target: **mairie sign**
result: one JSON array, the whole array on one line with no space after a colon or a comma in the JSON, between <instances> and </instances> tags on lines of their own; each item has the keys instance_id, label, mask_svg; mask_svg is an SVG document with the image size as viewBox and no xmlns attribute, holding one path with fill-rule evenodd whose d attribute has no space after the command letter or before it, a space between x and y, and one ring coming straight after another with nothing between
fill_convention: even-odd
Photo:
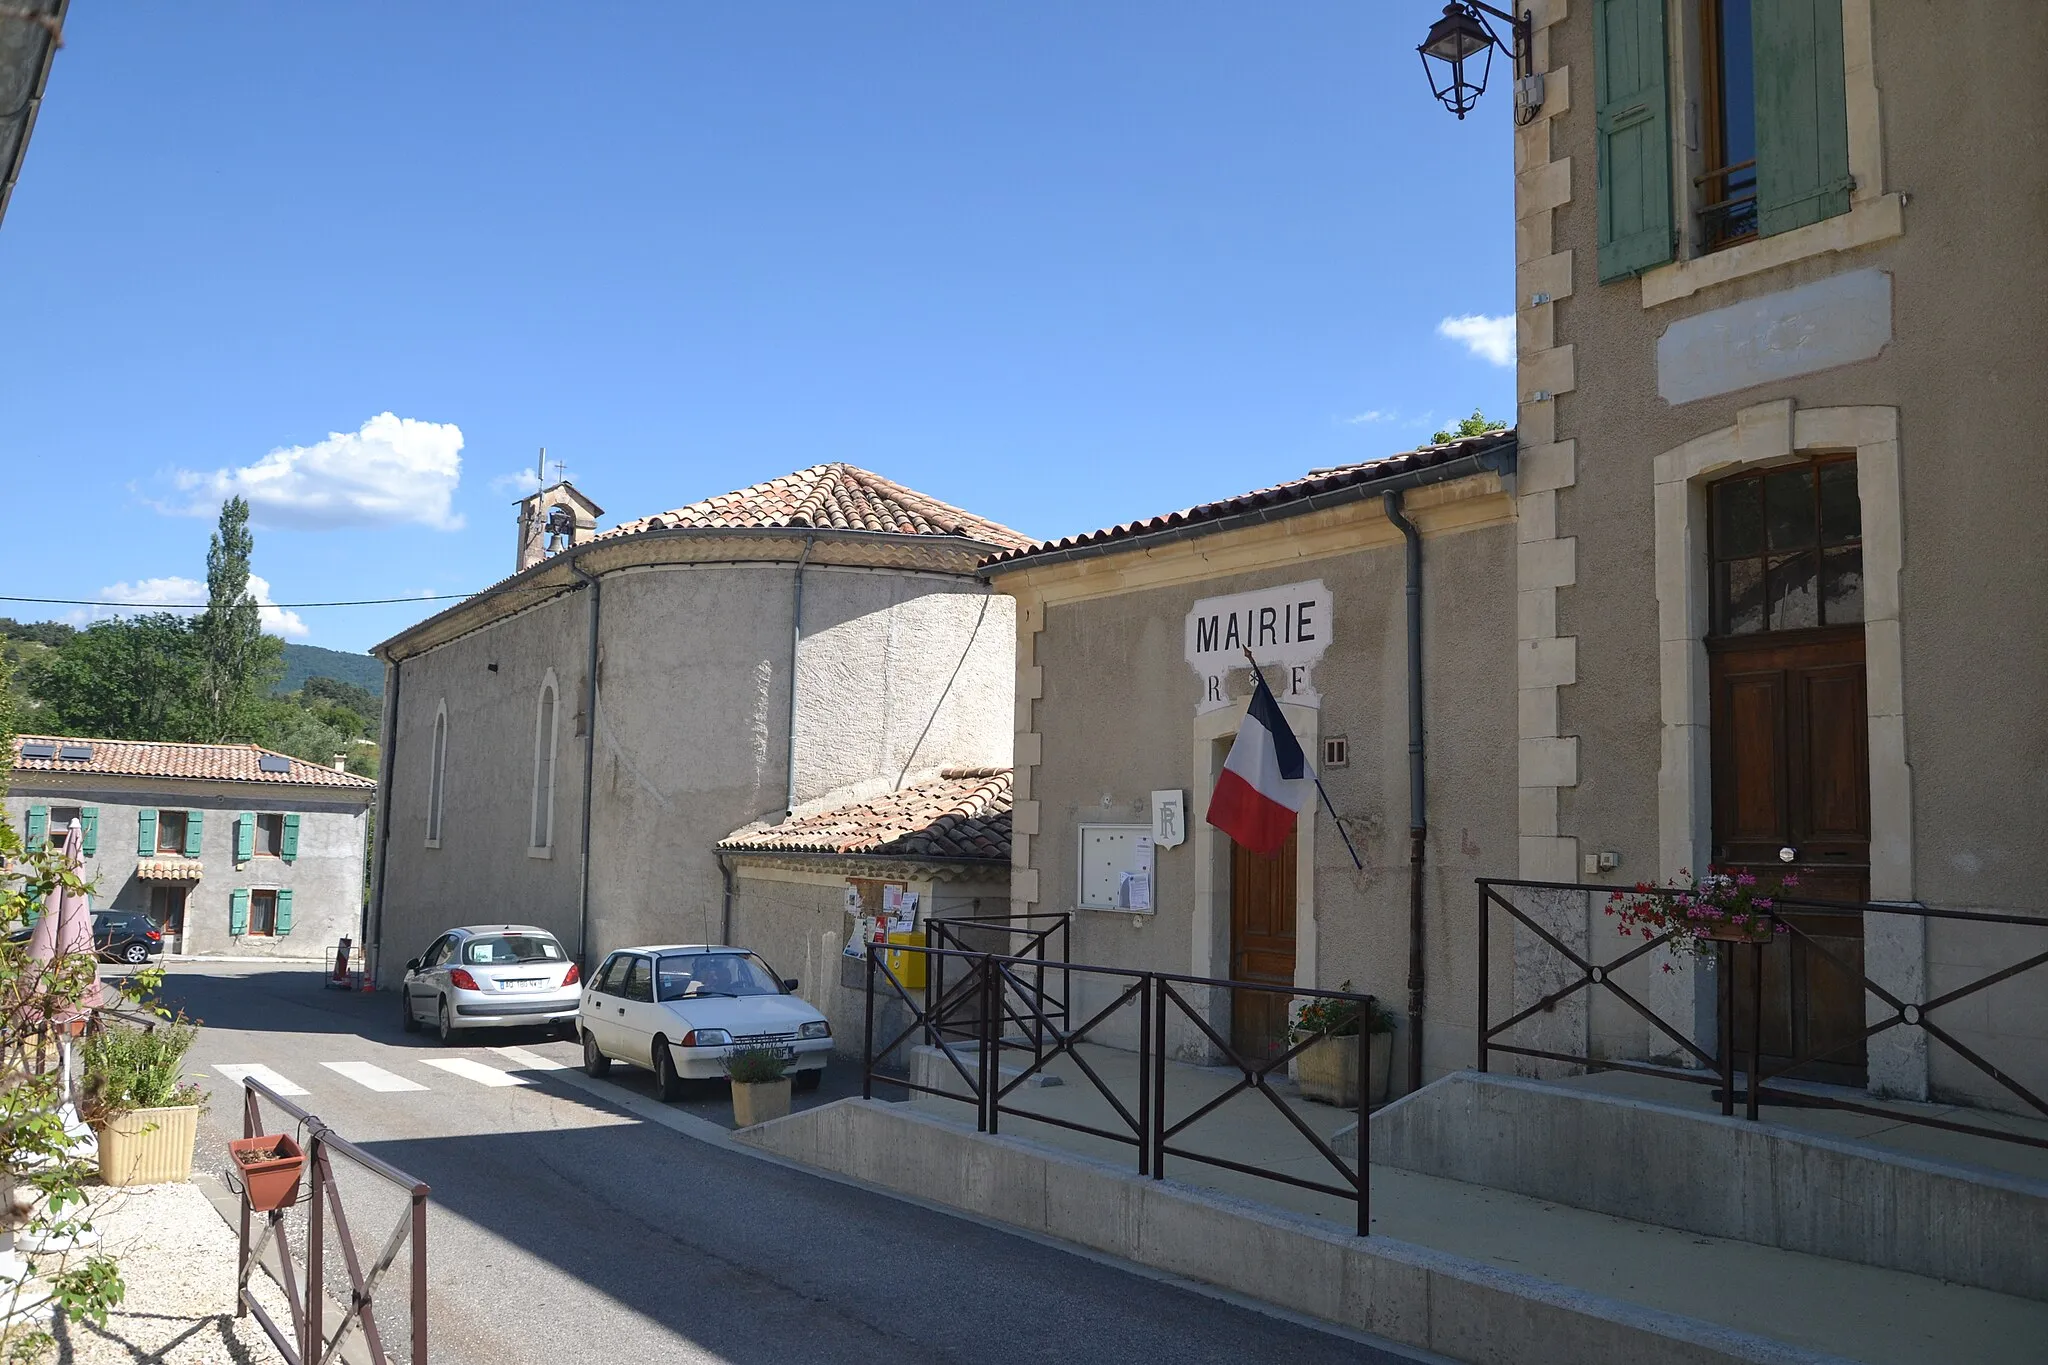
<instances>
[{"instance_id":1,"label":"mairie sign","mask_svg":"<svg viewBox=\"0 0 2048 1365\"><path fill-rule=\"evenodd\" d=\"M1316 707L1321 700L1313 685L1312 668L1324 655L1334 632L1333 596L1321 580L1316 580L1196 601L1185 621L1185 657L1202 682L1197 714L1227 706L1233 700L1227 684L1233 670L1246 670L1245 652L1248 648L1266 673L1268 681L1281 701Z\"/></svg>"}]
</instances>

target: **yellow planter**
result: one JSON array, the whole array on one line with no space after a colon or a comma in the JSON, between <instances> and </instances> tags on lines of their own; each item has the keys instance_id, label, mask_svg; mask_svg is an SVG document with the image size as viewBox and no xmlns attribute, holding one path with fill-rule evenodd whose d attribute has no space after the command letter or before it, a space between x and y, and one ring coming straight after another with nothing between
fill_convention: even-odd
<instances>
[{"instance_id":1,"label":"yellow planter","mask_svg":"<svg viewBox=\"0 0 2048 1365\"><path fill-rule=\"evenodd\" d=\"M775 1081L750 1083L733 1081L731 1088L736 1126L743 1128L786 1116L791 1108L791 1081L787 1076Z\"/></svg>"},{"instance_id":2,"label":"yellow planter","mask_svg":"<svg viewBox=\"0 0 2048 1365\"><path fill-rule=\"evenodd\" d=\"M1323 1037L1305 1049L1295 1059L1295 1077L1304 1097L1346 1107L1355 1107L1359 1101L1357 1079L1359 1036ZM1372 1106L1384 1103L1388 1089L1391 1035L1382 1033L1368 1036L1371 1093L1369 1102Z\"/></svg>"},{"instance_id":3,"label":"yellow planter","mask_svg":"<svg viewBox=\"0 0 2048 1365\"><path fill-rule=\"evenodd\" d=\"M116 1117L97 1130L101 1179L109 1186L129 1186L185 1182L190 1180L199 1110L195 1105L133 1110Z\"/></svg>"}]
</instances>

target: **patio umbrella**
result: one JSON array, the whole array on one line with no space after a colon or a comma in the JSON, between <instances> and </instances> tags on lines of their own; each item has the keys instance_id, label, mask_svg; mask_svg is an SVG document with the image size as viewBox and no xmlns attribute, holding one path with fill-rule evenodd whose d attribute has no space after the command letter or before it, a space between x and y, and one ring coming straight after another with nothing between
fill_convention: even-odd
<instances>
[{"instance_id":1,"label":"patio umbrella","mask_svg":"<svg viewBox=\"0 0 2048 1365\"><path fill-rule=\"evenodd\" d=\"M90 900L86 893L60 886L55 893L56 903L35 924L30 943L30 956L47 967L59 955L82 954L96 958L92 934ZM65 864L75 874L83 865L83 834L80 820L74 816L67 828L64 850ZM64 1024L85 1017L86 1012L101 1005L105 996L96 976L75 1008L53 1022Z\"/></svg>"}]
</instances>

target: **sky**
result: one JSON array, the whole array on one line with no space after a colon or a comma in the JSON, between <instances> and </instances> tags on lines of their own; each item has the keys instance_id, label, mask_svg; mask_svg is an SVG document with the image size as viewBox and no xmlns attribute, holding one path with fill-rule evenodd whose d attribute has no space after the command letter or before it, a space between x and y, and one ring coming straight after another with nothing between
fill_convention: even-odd
<instances>
[{"instance_id":1,"label":"sky","mask_svg":"<svg viewBox=\"0 0 2048 1365\"><path fill-rule=\"evenodd\" d=\"M32 491L14 499L1 593L111 601L193 601L220 499L238 491L254 505L258 591L277 604L469 593L513 571L515 510L542 446L614 524L825 461L846 460L1039 538L1082 532L1410 448L1472 409L1513 416L1511 103L1505 78L1462 123L1433 101L1414 48L1439 10L1430 0L932 2L542 5L530 3L164 4L78 0L0 241L0 468ZM301 643L362 650L448 603L271 610L268 628ZM97 609L0 602L0 616L89 620Z\"/></svg>"}]
</instances>

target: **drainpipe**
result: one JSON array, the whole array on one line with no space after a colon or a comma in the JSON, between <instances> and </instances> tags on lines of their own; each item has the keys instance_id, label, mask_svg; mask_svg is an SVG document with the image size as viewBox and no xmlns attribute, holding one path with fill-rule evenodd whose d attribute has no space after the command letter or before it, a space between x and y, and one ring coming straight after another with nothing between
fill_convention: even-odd
<instances>
[{"instance_id":1,"label":"drainpipe","mask_svg":"<svg viewBox=\"0 0 2048 1365\"><path fill-rule=\"evenodd\" d=\"M392 801L392 785L395 777L402 664L395 659L390 665L386 694L383 744L379 756L380 777L377 823L373 853L376 861L367 950L368 980L375 984L381 963L381 940Z\"/></svg>"},{"instance_id":2,"label":"drainpipe","mask_svg":"<svg viewBox=\"0 0 2048 1365\"><path fill-rule=\"evenodd\" d=\"M1383 507L1390 522L1403 534L1406 544L1407 681L1409 736L1410 858L1410 929L1408 991L1410 1087L1416 1090L1422 1083L1425 982L1424 933L1424 876L1426 851L1425 756L1422 689L1421 541L1417 527L1402 514L1402 492L1390 491L1383 494Z\"/></svg>"},{"instance_id":3,"label":"drainpipe","mask_svg":"<svg viewBox=\"0 0 2048 1365\"><path fill-rule=\"evenodd\" d=\"M720 870L723 893L719 944L729 946L732 942L731 926L734 894L734 874L726 855L721 852L716 855Z\"/></svg>"},{"instance_id":4,"label":"drainpipe","mask_svg":"<svg viewBox=\"0 0 2048 1365\"><path fill-rule=\"evenodd\" d=\"M786 771L786 799L785 820L793 812L796 801L796 769L795 728L798 706L798 676L799 654L802 637L802 613L804 590L804 572L814 544L814 535L807 534L802 555L796 568L793 591L792 622L792 643L790 659L789 697L786 733L787 764Z\"/></svg>"},{"instance_id":5,"label":"drainpipe","mask_svg":"<svg viewBox=\"0 0 2048 1365\"><path fill-rule=\"evenodd\" d=\"M597 678L599 632L601 617L601 578L583 570L578 559L571 557L568 564L590 591L586 656L586 681L584 701L585 726L580 845L579 922L577 944L577 960L585 972L589 971L588 936L590 888L592 807L597 716Z\"/></svg>"}]
</instances>

